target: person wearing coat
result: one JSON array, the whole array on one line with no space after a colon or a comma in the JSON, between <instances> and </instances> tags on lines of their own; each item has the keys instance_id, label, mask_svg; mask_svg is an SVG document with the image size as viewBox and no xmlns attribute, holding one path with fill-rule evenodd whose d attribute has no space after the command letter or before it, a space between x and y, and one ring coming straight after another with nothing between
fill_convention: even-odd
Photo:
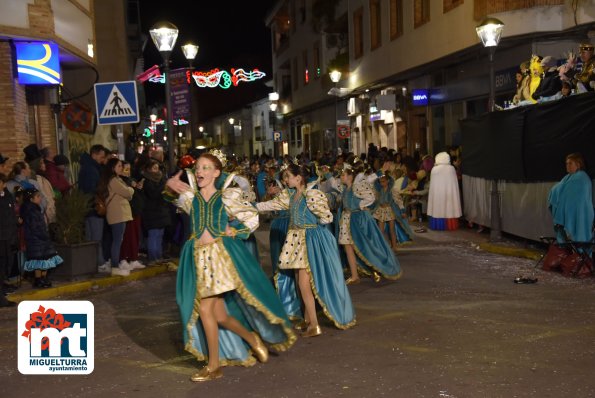
<instances>
[{"instance_id":1,"label":"person wearing coat","mask_svg":"<svg viewBox=\"0 0 595 398\"><path fill-rule=\"evenodd\" d=\"M134 189L126 184L120 176L123 170L122 161L116 158L111 158L107 163L101 175L97 189L97 194L104 198L106 205L106 220L112 231L111 253L111 274L119 276L128 276L130 271L130 267L126 260L120 261L120 252L126 225L127 222L133 219L131 209L129 202L132 198L134 193Z\"/></svg>"},{"instance_id":2,"label":"person wearing coat","mask_svg":"<svg viewBox=\"0 0 595 398\"><path fill-rule=\"evenodd\" d=\"M15 209L15 202L14 198L5 187L8 177L4 174L0 173L0 307L14 306L15 304L8 301L5 297L6 290L5 281L8 276L13 266L17 244L17 219Z\"/></svg>"},{"instance_id":3,"label":"person wearing coat","mask_svg":"<svg viewBox=\"0 0 595 398\"><path fill-rule=\"evenodd\" d=\"M450 155L446 152L440 152L436 157L435 165L432 169L431 174L427 208L427 214L430 218L429 223L430 228L434 230L456 230L458 227L458 220L462 215L460 195L457 176L455 168L450 163Z\"/></svg>"},{"instance_id":4,"label":"person wearing coat","mask_svg":"<svg viewBox=\"0 0 595 398\"><path fill-rule=\"evenodd\" d=\"M172 223L168 204L164 199L162 193L165 187L166 180L157 160L151 159L145 165L142 175L145 180L143 185L144 203L144 207L142 213L142 222L144 230L147 231L147 253L149 263L155 263L163 258L163 239L165 228L169 227Z\"/></svg>"},{"instance_id":5,"label":"person wearing coat","mask_svg":"<svg viewBox=\"0 0 595 398\"><path fill-rule=\"evenodd\" d=\"M107 151L101 144L96 144L91 147L88 154L84 152L79 159L80 168L77 179L78 187L83 193L95 196L103 165L105 161ZM88 241L97 241L102 242L104 225L105 222L104 217L100 216L92 209L85 219L85 239ZM109 267L104 258L102 246L100 243L97 250L97 266Z\"/></svg>"},{"instance_id":6,"label":"person wearing coat","mask_svg":"<svg viewBox=\"0 0 595 398\"><path fill-rule=\"evenodd\" d=\"M62 196L66 194L72 187L65 175L65 169L69 162L68 158L66 156L59 154L54 157L53 160L44 160L46 169L45 173L45 177L49 180L54 190L58 191Z\"/></svg>"},{"instance_id":7,"label":"person wearing coat","mask_svg":"<svg viewBox=\"0 0 595 398\"><path fill-rule=\"evenodd\" d=\"M20 215L23 219L24 231L26 242L26 260L24 264L24 270L34 272L34 287L48 288L52 286L51 282L47 279L47 271L55 267L63 262L62 258L58 255L50 239L45 218L42 212L41 205L42 196L38 190L33 188L29 188L24 190L24 202L20 210Z\"/></svg>"},{"instance_id":8,"label":"person wearing coat","mask_svg":"<svg viewBox=\"0 0 595 398\"><path fill-rule=\"evenodd\" d=\"M585 171L585 164L583 156L579 153L572 153L566 156L566 169L568 174L558 183L551 188L548 197L548 206L552 216L558 243L565 243L569 240L576 242L591 242L593 238L592 230L594 217L594 213L592 197L592 184L590 176Z\"/></svg>"}]
</instances>

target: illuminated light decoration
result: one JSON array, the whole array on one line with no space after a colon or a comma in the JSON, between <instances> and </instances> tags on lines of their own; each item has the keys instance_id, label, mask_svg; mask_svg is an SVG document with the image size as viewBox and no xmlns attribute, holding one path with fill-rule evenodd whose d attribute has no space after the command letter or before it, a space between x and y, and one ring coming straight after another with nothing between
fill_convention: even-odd
<instances>
[{"instance_id":1,"label":"illuminated light decoration","mask_svg":"<svg viewBox=\"0 0 595 398\"><path fill-rule=\"evenodd\" d=\"M165 74L161 74L158 70L157 72L158 73L154 75L147 80L154 83L159 83L164 84L165 82Z\"/></svg>"},{"instance_id":2,"label":"illuminated light decoration","mask_svg":"<svg viewBox=\"0 0 595 398\"><path fill-rule=\"evenodd\" d=\"M189 123L190 122L186 120L182 118L178 120L174 120L173 123L176 126L188 125Z\"/></svg>"},{"instance_id":3,"label":"illuminated light decoration","mask_svg":"<svg viewBox=\"0 0 595 398\"><path fill-rule=\"evenodd\" d=\"M31 43L15 43L17 62L18 80L20 84L43 85L51 84L56 85L61 84L61 75L58 46L53 43L45 43L41 42Z\"/></svg>"},{"instance_id":4,"label":"illuminated light decoration","mask_svg":"<svg viewBox=\"0 0 595 398\"><path fill-rule=\"evenodd\" d=\"M190 85L190 78L193 78L198 87L205 88L205 87L210 88L220 87L224 89L229 89L232 85L237 87L240 82L250 82L261 79L267 75L257 69L253 69L252 71L247 71L242 68L236 69L232 67L231 72L232 73L216 68L206 72L196 71L192 72L188 71L186 73L186 79ZM165 74L162 74L158 71L152 71L152 76L148 78L148 81L155 83L165 83Z\"/></svg>"},{"instance_id":5,"label":"illuminated light decoration","mask_svg":"<svg viewBox=\"0 0 595 398\"><path fill-rule=\"evenodd\" d=\"M154 77L160 76L160 72L159 67L158 65L153 65L153 66L136 76L135 78L138 82L143 83L148 80Z\"/></svg>"},{"instance_id":6,"label":"illuminated light decoration","mask_svg":"<svg viewBox=\"0 0 595 398\"><path fill-rule=\"evenodd\" d=\"M191 74L197 86L202 88L206 87L213 88L218 86L225 89L229 88L232 84L232 77L228 72L224 70L222 71L216 68L208 72L204 72L196 71Z\"/></svg>"},{"instance_id":7,"label":"illuminated light decoration","mask_svg":"<svg viewBox=\"0 0 595 398\"><path fill-rule=\"evenodd\" d=\"M304 76L306 85L308 82L309 84L309 70L307 69L305 69L305 74Z\"/></svg>"}]
</instances>

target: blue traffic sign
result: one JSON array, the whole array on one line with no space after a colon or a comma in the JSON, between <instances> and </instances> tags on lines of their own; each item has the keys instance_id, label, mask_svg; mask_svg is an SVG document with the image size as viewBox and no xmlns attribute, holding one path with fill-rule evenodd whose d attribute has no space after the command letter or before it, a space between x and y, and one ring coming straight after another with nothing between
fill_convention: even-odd
<instances>
[{"instance_id":1,"label":"blue traffic sign","mask_svg":"<svg viewBox=\"0 0 595 398\"><path fill-rule=\"evenodd\" d=\"M95 92L95 99L98 124L103 125L138 123L139 119L138 101L135 81L122 81L124 82L98 83L94 84Z\"/></svg>"}]
</instances>

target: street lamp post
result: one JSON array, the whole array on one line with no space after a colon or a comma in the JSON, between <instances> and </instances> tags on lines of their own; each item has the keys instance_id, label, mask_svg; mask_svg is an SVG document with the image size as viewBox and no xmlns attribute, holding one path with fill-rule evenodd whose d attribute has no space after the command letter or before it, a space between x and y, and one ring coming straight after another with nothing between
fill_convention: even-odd
<instances>
[{"instance_id":1,"label":"street lamp post","mask_svg":"<svg viewBox=\"0 0 595 398\"><path fill-rule=\"evenodd\" d=\"M338 119L338 102L339 94L338 91L335 97L335 121L333 143L333 152L336 150L338 154L338 125L337 127ZM330 79L334 84L336 90L339 81L340 81L342 73L337 70L333 70L330 74Z\"/></svg>"},{"instance_id":2,"label":"street lamp post","mask_svg":"<svg viewBox=\"0 0 595 398\"><path fill-rule=\"evenodd\" d=\"M193 82L191 80L190 85L190 141L193 146L195 139L197 135L195 129L196 128L194 106L194 94L195 90ZM194 71L193 62L198 52L199 46L192 43L188 43L182 46L182 50L186 59L188 60L190 73Z\"/></svg>"},{"instance_id":3,"label":"street lamp post","mask_svg":"<svg viewBox=\"0 0 595 398\"><path fill-rule=\"evenodd\" d=\"M169 59L176 42L179 32L176 26L168 22L159 22L152 27L149 32L154 43L163 58L164 64L166 99L166 104L167 114L165 126L167 130L168 152L168 169L171 174L175 169L175 163L173 143L174 143L173 130L173 125L170 82L169 75Z\"/></svg>"},{"instance_id":4,"label":"street lamp post","mask_svg":"<svg viewBox=\"0 0 595 398\"><path fill-rule=\"evenodd\" d=\"M277 119L276 111L278 106L279 95L276 91L268 94L269 100L269 109L273 116L272 134L273 144L273 152L275 157L277 157L279 152L278 147L279 144L275 140L276 118ZM270 116L269 119L270 121Z\"/></svg>"},{"instance_id":5,"label":"street lamp post","mask_svg":"<svg viewBox=\"0 0 595 398\"><path fill-rule=\"evenodd\" d=\"M501 21L495 18L485 18L476 28L476 32L484 47L487 47L489 51L489 91L488 108L491 113L495 108L495 86L494 67L493 63L495 50L499 43L504 25ZM492 178L491 185L490 240L495 241L501 240L501 224L500 193L498 190L498 180Z\"/></svg>"}]
</instances>

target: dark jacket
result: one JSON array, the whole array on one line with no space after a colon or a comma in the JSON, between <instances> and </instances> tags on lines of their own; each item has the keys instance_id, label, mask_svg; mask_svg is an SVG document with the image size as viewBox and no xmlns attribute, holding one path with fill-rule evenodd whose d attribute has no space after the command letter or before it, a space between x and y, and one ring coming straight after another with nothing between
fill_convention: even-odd
<instances>
[{"instance_id":1,"label":"dark jacket","mask_svg":"<svg viewBox=\"0 0 595 398\"><path fill-rule=\"evenodd\" d=\"M165 178L162 178L158 181L148 174L144 173L145 180L143 185L144 207L142 213L142 223L145 230L166 228L170 226L172 222L169 209L169 204L163 199L162 192L165 186Z\"/></svg>"},{"instance_id":2,"label":"dark jacket","mask_svg":"<svg viewBox=\"0 0 595 398\"><path fill-rule=\"evenodd\" d=\"M83 153L80 158L80 169L78 177L78 183L79 189L83 192L88 194L95 195L97 187L100 177L101 165L94 160L89 154Z\"/></svg>"},{"instance_id":3,"label":"dark jacket","mask_svg":"<svg viewBox=\"0 0 595 398\"><path fill-rule=\"evenodd\" d=\"M144 196L141 189L134 188L134 193L132 199L129 201L133 218L141 214L143 210L144 206ZM123 176L120 177L128 186L132 186L132 178Z\"/></svg>"},{"instance_id":4,"label":"dark jacket","mask_svg":"<svg viewBox=\"0 0 595 398\"><path fill-rule=\"evenodd\" d=\"M48 179L54 189L60 191L61 194L64 195L70 190L71 186L65 176L64 171L57 166L53 161L45 161L46 169L44 176Z\"/></svg>"},{"instance_id":5,"label":"dark jacket","mask_svg":"<svg viewBox=\"0 0 595 398\"><path fill-rule=\"evenodd\" d=\"M6 188L0 194L0 240L4 240L8 241L10 245L16 245L17 241L17 218L15 210L15 204L14 197L10 194Z\"/></svg>"},{"instance_id":6,"label":"dark jacket","mask_svg":"<svg viewBox=\"0 0 595 398\"><path fill-rule=\"evenodd\" d=\"M533 99L537 100L541 97L547 97L552 96L556 94L560 91L562 87L562 83L560 79L558 71L555 70L546 72L541 80L539 85L536 90L533 94Z\"/></svg>"},{"instance_id":7,"label":"dark jacket","mask_svg":"<svg viewBox=\"0 0 595 398\"><path fill-rule=\"evenodd\" d=\"M29 202L25 202L20 209L24 224L24 229L26 242L26 258L29 260L37 259L42 260L48 259L57 254L50 239L44 217L41 211L41 207L35 203Z\"/></svg>"}]
</instances>

